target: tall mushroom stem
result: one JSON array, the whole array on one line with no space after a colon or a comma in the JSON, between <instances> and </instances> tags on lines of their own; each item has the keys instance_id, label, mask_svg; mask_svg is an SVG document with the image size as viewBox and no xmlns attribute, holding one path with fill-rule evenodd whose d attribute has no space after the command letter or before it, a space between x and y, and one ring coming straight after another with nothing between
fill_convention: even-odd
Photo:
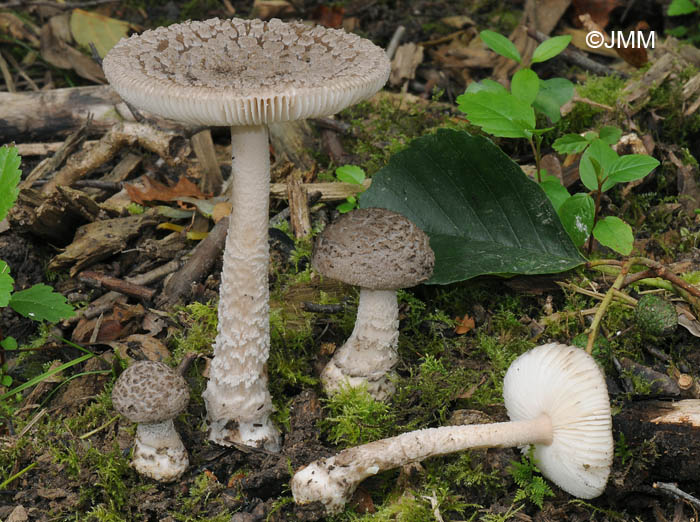
<instances>
[{"instance_id":1,"label":"tall mushroom stem","mask_svg":"<svg viewBox=\"0 0 700 522\"><path fill-rule=\"evenodd\" d=\"M355 326L351 335L326 366L321 376L326 392L335 392L344 384L354 387L365 384L372 396L380 401L392 395L394 386L389 377L391 371L398 359L397 348L399 335L398 326L398 310L396 290L375 290L361 288Z\"/></svg>"},{"instance_id":2,"label":"tall mushroom stem","mask_svg":"<svg viewBox=\"0 0 700 522\"><path fill-rule=\"evenodd\" d=\"M238 443L253 446L263 446L270 451L279 451L279 432L268 417L273 409L267 383L266 363L270 346L268 273L269 267L268 222L270 171L268 133L266 125L232 127L232 206L226 243L221 280L221 297L218 310L218 330L207 388L203 394L207 409L210 425L209 439L223 445Z\"/></svg>"},{"instance_id":3,"label":"tall mushroom stem","mask_svg":"<svg viewBox=\"0 0 700 522\"><path fill-rule=\"evenodd\" d=\"M426 429L407 433L344 450L334 457L315 461L295 474L291 482L292 492L297 503L321 501L329 513L339 511L349 499L359 483L371 475L430 457L448 454L469 449L492 447L510 447L531 444L550 444L552 440L552 425L549 415L543 414L532 420L517 421L479 425L454 426Z\"/></svg>"}]
</instances>

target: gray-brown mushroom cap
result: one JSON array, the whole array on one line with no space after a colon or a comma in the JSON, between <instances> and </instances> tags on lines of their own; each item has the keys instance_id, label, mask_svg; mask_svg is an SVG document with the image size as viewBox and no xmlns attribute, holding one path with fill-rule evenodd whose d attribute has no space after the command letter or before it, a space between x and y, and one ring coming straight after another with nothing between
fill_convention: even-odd
<instances>
[{"instance_id":1,"label":"gray-brown mushroom cap","mask_svg":"<svg viewBox=\"0 0 700 522\"><path fill-rule=\"evenodd\" d=\"M286 23L274 18L270 21L214 18L206 21L191 21L150 30L120 41L104 58L103 68L108 81L121 97L138 108L185 123L223 126L264 124L333 114L377 92L389 78L390 64L385 52L369 41L354 34L319 26L311 27L300 22Z\"/></svg>"},{"instance_id":2,"label":"gray-brown mushroom cap","mask_svg":"<svg viewBox=\"0 0 700 522\"><path fill-rule=\"evenodd\" d=\"M414 286L425 281L432 275L434 264L434 254L429 245L429 238L423 231L403 215L386 209L376 208L354 210L344 215L327 227L316 241L311 265L323 275L349 284L375 290L394 290Z\"/></svg>"},{"instance_id":3,"label":"gray-brown mushroom cap","mask_svg":"<svg viewBox=\"0 0 700 522\"><path fill-rule=\"evenodd\" d=\"M112 393L113 406L118 412L134 422L141 423L156 423L172 419L185 409L189 400L189 389L184 378L164 363L153 361L140 361L133 364L122 373L115 383Z\"/></svg>"}]
</instances>

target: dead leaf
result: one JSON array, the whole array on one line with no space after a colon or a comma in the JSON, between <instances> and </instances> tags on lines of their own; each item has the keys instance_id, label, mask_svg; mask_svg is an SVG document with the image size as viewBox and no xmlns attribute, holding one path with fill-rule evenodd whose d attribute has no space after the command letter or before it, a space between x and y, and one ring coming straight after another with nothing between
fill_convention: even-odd
<instances>
[{"instance_id":1,"label":"dead leaf","mask_svg":"<svg viewBox=\"0 0 700 522\"><path fill-rule=\"evenodd\" d=\"M616 8L623 5L619 0L573 0L572 4L574 9L573 18L573 22L575 26L580 27L581 25L579 17L584 14L590 15L591 19L603 29L608 25L611 12Z\"/></svg>"},{"instance_id":2,"label":"dead leaf","mask_svg":"<svg viewBox=\"0 0 700 522\"><path fill-rule=\"evenodd\" d=\"M648 57L646 49L641 46L629 46L629 47L617 45L615 49L618 55L631 65L637 68L640 68L648 62ZM649 31L649 26L645 21L640 21L634 29L635 34L641 31Z\"/></svg>"},{"instance_id":3,"label":"dead leaf","mask_svg":"<svg viewBox=\"0 0 700 522\"><path fill-rule=\"evenodd\" d=\"M43 59L56 67L63 69L73 69L80 76L96 83L106 83L102 68L88 56L69 45L72 40L69 23L68 15L60 15L51 18L41 29L40 42L40 53Z\"/></svg>"},{"instance_id":4,"label":"dead leaf","mask_svg":"<svg viewBox=\"0 0 700 522\"><path fill-rule=\"evenodd\" d=\"M231 206L230 202L220 202L215 205L212 214L212 220L216 223L223 218L229 215L231 211Z\"/></svg>"},{"instance_id":5,"label":"dead leaf","mask_svg":"<svg viewBox=\"0 0 700 522\"><path fill-rule=\"evenodd\" d=\"M163 343L163 342L149 335L139 334L133 334L124 339L124 342L131 343L137 343L140 349L148 360L162 362L171 357L171 353Z\"/></svg>"},{"instance_id":6,"label":"dead leaf","mask_svg":"<svg viewBox=\"0 0 700 522\"><path fill-rule=\"evenodd\" d=\"M265 20L276 17L289 16L295 14L295 7L286 0L255 0L253 4L251 15L252 18L258 18Z\"/></svg>"},{"instance_id":7,"label":"dead leaf","mask_svg":"<svg viewBox=\"0 0 700 522\"><path fill-rule=\"evenodd\" d=\"M455 329L455 334L460 335L465 334L472 330L475 326L475 322L473 318L466 314L465 314L463 318L456 317L456 321L460 321L458 325Z\"/></svg>"},{"instance_id":8,"label":"dead leaf","mask_svg":"<svg viewBox=\"0 0 700 522\"><path fill-rule=\"evenodd\" d=\"M140 204L151 201L171 201L178 198L191 196L197 198L206 199L207 195L203 194L195 184L190 181L185 177L181 177L178 182L174 187L169 187L161 183L146 176L142 178L143 190L131 184L125 184L124 187L127 191L133 202Z\"/></svg>"},{"instance_id":9,"label":"dead leaf","mask_svg":"<svg viewBox=\"0 0 700 522\"><path fill-rule=\"evenodd\" d=\"M319 24L331 28L342 28L345 11L344 7L337 5L332 6L320 5L313 12L311 18Z\"/></svg>"},{"instance_id":10,"label":"dead leaf","mask_svg":"<svg viewBox=\"0 0 700 522\"><path fill-rule=\"evenodd\" d=\"M38 35L39 35L39 31L38 27L23 20L13 13L9 12L2 12L0 15L0 35L8 35L18 40L22 40L27 42L34 47L38 47L40 43Z\"/></svg>"},{"instance_id":11,"label":"dead leaf","mask_svg":"<svg viewBox=\"0 0 700 522\"><path fill-rule=\"evenodd\" d=\"M107 53L121 38L126 37L131 25L127 22L108 17L98 13L94 12L85 11L81 9L74 9L70 17L70 28L73 39L84 48L89 49L89 44L93 43L100 57L104 57Z\"/></svg>"}]
</instances>

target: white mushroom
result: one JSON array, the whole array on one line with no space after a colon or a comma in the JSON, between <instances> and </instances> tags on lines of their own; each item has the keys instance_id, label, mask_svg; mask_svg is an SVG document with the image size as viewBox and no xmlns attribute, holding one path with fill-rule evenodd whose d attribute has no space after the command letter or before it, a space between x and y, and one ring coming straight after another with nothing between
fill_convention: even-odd
<instances>
[{"instance_id":1,"label":"white mushroom","mask_svg":"<svg viewBox=\"0 0 700 522\"><path fill-rule=\"evenodd\" d=\"M587 353L579 348L554 343L537 347L516 359L508 370L504 382L504 400L511 422L480 425L452 426L419 430L345 450L333 457L316 461L297 472L290 483L296 503L322 502L330 513L340 511L361 481L379 472L430 457L475 448L521 446L525 452L529 445L534 445L534 456L542 473L564 490L577 497L592 498L602 494L609 475L613 454L611 411L604 376L595 362Z\"/></svg>"},{"instance_id":2,"label":"white mushroom","mask_svg":"<svg viewBox=\"0 0 700 522\"><path fill-rule=\"evenodd\" d=\"M189 400L189 389L186 382L182 376L163 363L152 361L141 361L133 364L122 373L115 383L112 393L112 401L115 409L130 420L138 423L133 451L132 466L141 474L159 481L167 482L177 479L187 469L188 461L187 452L174 426L173 419L184 410Z\"/></svg>"},{"instance_id":3,"label":"white mushroom","mask_svg":"<svg viewBox=\"0 0 700 522\"><path fill-rule=\"evenodd\" d=\"M178 121L193 124L231 126L233 155L232 166L232 209L224 256L219 307L219 325L207 389L204 394L210 426L209 439L221 445L239 443L279 450L279 433L269 418L272 409L265 366L269 353L268 278L269 248L267 239L270 172L267 124L333 114L377 92L387 80L390 68L385 52L371 42L344 31L271 20L213 19L202 22L188 22L162 27L121 41L104 57L104 74L118 93L134 106Z\"/></svg>"},{"instance_id":4,"label":"white mushroom","mask_svg":"<svg viewBox=\"0 0 700 522\"><path fill-rule=\"evenodd\" d=\"M385 399L393 393L394 386L390 379L391 371L398 359L398 310L396 290L417 285L431 277L434 265L434 256L426 234L401 214L381 208L367 208L353 211L342 216L324 230L317 240L312 258L312 266L323 275L343 282L361 287L355 327L351 335L323 370L321 377L326 393L337 392L342 385L356 386L365 384L370 394L378 400Z\"/></svg>"}]
</instances>

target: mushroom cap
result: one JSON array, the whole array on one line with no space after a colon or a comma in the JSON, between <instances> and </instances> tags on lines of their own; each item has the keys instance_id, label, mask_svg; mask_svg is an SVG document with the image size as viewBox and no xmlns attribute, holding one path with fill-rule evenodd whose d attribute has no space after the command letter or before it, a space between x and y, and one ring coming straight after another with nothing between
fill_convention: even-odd
<instances>
[{"instance_id":1,"label":"mushroom cap","mask_svg":"<svg viewBox=\"0 0 700 522\"><path fill-rule=\"evenodd\" d=\"M552 443L548 445L535 445L534 455L537 465L543 474L567 492L581 498L594 498L603 492L611 469L613 454L612 424L609 398L604 376L594 359L580 348L556 343L549 343L535 348L516 359L507 372L503 387L505 404L510 418L515 421L533 419L545 414L549 416L553 428Z\"/></svg>"},{"instance_id":2,"label":"mushroom cap","mask_svg":"<svg viewBox=\"0 0 700 522\"><path fill-rule=\"evenodd\" d=\"M133 364L122 373L115 383L112 393L113 406L118 412L134 422L141 423L157 423L172 419L184 410L189 400L189 389L184 378L164 363L153 361L140 361Z\"/></svg>"},{"instance_id":3,"label":"mushroom cap","mask_svg":"<svg viewBox=\"0 0 700 522\"><path fill-rule=\"evenodd\" d=\"M103 62L105 77L122 98L138 108L185 123L224 126L257 125L333 114L376 93L385 83L390 73L390 63L384 51L369 41L351 33L319 26L312 27L299 22L286 23L276 18L269 21L215 18L204 21L190 21L146 31L122 40L110 50Z\"/></svg>"},{"instance_id":4,"label":"mushroom cap","mask_svg":"<svg viewBox=\"0 0 700 522\"><path fill-rule=\"evenodd\" d=\"M424 232L408 219L399 213L381 208L367 208L355 210L343 215L325 229L317 239L312 258L312 266L324 276L353 285L374 290L393 290L414 286L428 279L432 274L434 263L434 254L429 245L429 238Z\"/></svg>"}]
</instances>

